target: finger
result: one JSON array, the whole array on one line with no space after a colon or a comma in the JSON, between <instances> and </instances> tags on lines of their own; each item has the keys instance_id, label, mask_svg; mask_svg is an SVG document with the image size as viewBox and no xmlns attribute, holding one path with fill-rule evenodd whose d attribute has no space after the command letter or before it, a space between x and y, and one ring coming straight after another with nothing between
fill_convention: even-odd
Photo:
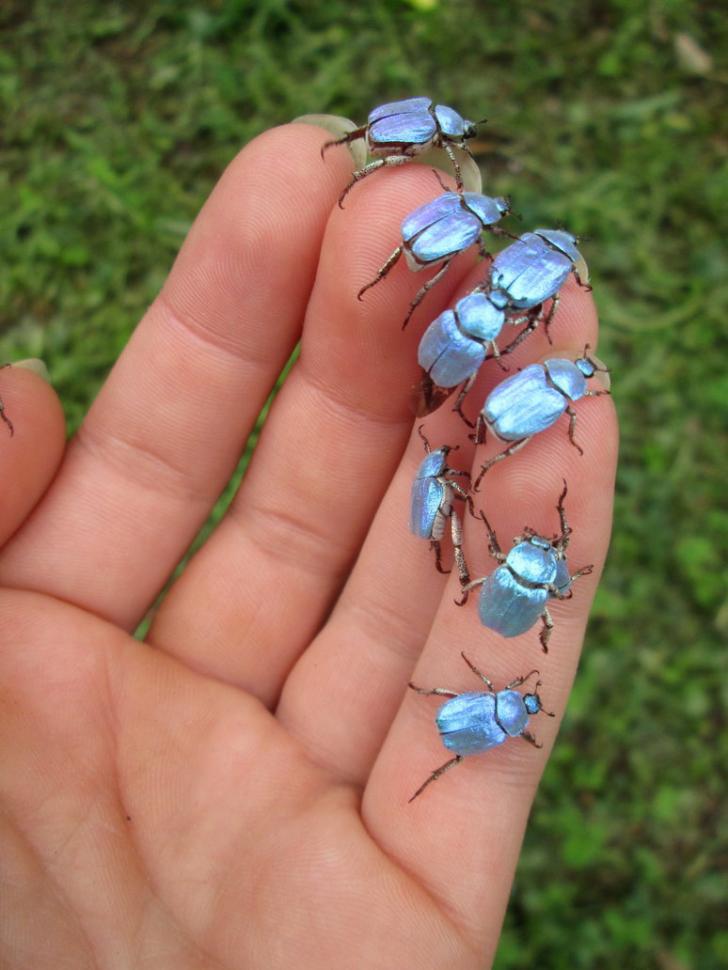
<instances>
[{"instance_id":1,"label":"finger","mask_svg":"<svg viewBox=\"0 0 728 970\"><path fill-rule=\"evenodd\" d=\"M305 744L312 757L343 778L363 785L401 701L402 687L408 681L428 635L443 594L446 579L436 571L428 543L410 534L408 526L411 483L424 454L422 441L415 433L379 510L353 572L327 624L293 670L286 683L278 710L279 719ZM591 295L577 286L567 286L554 325L554 333L571 357L581 352L586 342L597 345L597 319ZM425 427L432 448L458 443L459 449L447 459L454 468L469 468L475 451L466 438L463 422L446 406L428 418ZM550 346L543 333L530 338L511 358L512 370L540 357ZM483 378L471 395L479 404L483 399L486 381L491 384L501 381L505 374L493 363L483 368ZM463 502L455 506L468 531L469 543L483 548L482 523L473 531ZM478 268L459 286L459 293L473 287L483 271ZM508 502L509 483L494 496L495 507ZM443 545L448 566L452 561L449 527ZM517 469L527 466L530 483L532 469L525 455ZM543 499L549 508L555 500L547 488ZM523 522L503 534L508 538L523 526ZM449 590L445 600L448 610L454 594ZM528 499L515 510L530 508Z\"/></svg>"},{"instance_id":2,"label":"finger","mask_svg":"<svg viewBox=\"0 0 728 970\"><path fill-rule=\"evenodd\" d=\"M231 164L200 213L161 292L132 337L70 449L59 476L31 522L7 548L0 570L1 581L51 593L129 627L136 623L192 539L230 475L269 391L297 340L327 217L351 170L345 153L323 166L318 153L326 132L307 125L289 125L265 133L245 148Z\"/></svg>"},{"instance_id":3,"label":"finger","mask_svg":"<svg viewBox=\"0 0 728 970\"><path fill-rule=\"evenodd\" d=\"M152 640L203 671L245 687L272 705L291 666L323 622L354 559L405 446L411 425L410 388L416 376L416 329L402 333L400 327L409 301L428 273L415 275L400 265L361 301L355 296L396 244L402 217L438 192L431 172L412 167L407 171L382 173L360 185L348 198L344 211L334 208L326 233L317 278L306 315L300 359L275 400L249 470L229 514L167 597L150 634ZM429 312L438 312L468 257L428 299Z\"/></svg>"},{"instance_id":4,"label":"finger","mask_svg":"<svg viewBox=\"0 0 728 970\"><path fill-rule=\"evenodd\" d=\"M611 399L602 397L578 402L579 423L586 454L581 458L569 444L562 426L536 437L522 452L489 473L483 503L505 550L510 548L510 536L527 524L550 537L558 528L555 504L565 477L570 485L566 505L573 535L568 558L572 570L593 562L594 574L578 580L571 600L555 604L552 611L556 627L547 657L540 650L537 628L508 641L479 625L476 595L460 610L445 598L413 679L421 687L445 687L460 692L482 689L458 656L462 649L499 687L534 668L541 670L543 706L557 713L557 718L532 718L529 726L545 748L539 752L517 737L479 757L473 756L430 786L411 806L406 801L436 766L452 757L439 742L433 721L438 700L407 693L367 784L363 805L364 822L387 851L418 876L453 917L472 944L491 951L498 934L531 802L565 705L578 660L588 611L605 557L609 537L617 441L615 416ZM468 521L465 534L475 577L491 572L495 564L487 556L484 529ZM451 578L448 592L454 596L457 587Z\"/></svg>"},{"instance_id":5,"label":"finger","mask_svg":"<svg viewBox=\"0 0 728 970\"><path fill-rule=\"evenodd\" d=\"M0 387L6 422L0 424L0 546L4 543L26 520L50 484L61 460L65 445L65 422L59 400L45 377L45 370L40 361L25 361L0 371Z\"/></svg>"}]
</instances>

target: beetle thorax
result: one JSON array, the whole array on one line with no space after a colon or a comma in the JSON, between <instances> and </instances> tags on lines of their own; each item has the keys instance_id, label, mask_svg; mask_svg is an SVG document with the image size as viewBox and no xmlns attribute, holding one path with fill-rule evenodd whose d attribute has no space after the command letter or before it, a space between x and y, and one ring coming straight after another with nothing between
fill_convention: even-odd
<instances>
[{"instance_id":1,"label":"beetle thorax","mask_svg":"<svg viewBox=\"0 0 728 970\"><path fill-rule=\"evenodd\" d=\"M506 734L512 737L521 734L528 724L528 712L521 694L514 690L502 690L496 696L496 710L495 715L497 722Z\"/></svg>"},{"instance_id":2,"label":"beetle thorax","mask_svg":"<svg viewBox=\"0 0 728 970\"><path fill-rule=\"evenodd\" d=\"M557 576L559 556L550 541L540 536L533 536L513 547L508 554L505 563L515 577L524 584L531 586L540 586L553 584Z\"/></svg>"}]
</instances>

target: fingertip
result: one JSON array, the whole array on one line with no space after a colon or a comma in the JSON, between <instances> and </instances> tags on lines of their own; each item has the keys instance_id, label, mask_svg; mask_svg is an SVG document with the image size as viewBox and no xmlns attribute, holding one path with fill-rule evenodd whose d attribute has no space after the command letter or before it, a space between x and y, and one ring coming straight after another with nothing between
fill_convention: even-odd
<instances>
[{"instance_id":1,"label":"fingertip","mask_svg":"<svg viewBox=\"0 0 728 970\"><path fill-rule=\"evenodd\" d=\"M0 425L0 544L4 543L22 524L46 491L60 463L65 448L65 421L60 401L39 367L22 361L21 365L6 367L0 373L0 394L4 407L4 414L12 424L14 432L12 436L4 425Z\"/></svg>"}]
</instances>

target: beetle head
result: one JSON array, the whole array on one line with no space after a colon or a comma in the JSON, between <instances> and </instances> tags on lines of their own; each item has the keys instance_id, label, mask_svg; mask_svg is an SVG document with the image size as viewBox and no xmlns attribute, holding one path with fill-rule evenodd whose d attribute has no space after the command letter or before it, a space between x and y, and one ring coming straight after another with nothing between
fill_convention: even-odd
<instances>
[{"instance_id":1,"label":"beetle head","mask_svg":"<svg viewBox=\"0 0 728 970\"><path fill-rule=\"evenodd\" d=\"M555 717L554 713L547 711L543 708L541 699L538 690L542 683L539 679L536 684L533 692L523 696L524 705L530 716L542 712L550 717Z\"/></svg>"},{"instance_id":2,"label":"beetle head","mask_svg":"<svg viewBox=\"0 0 728 970\"><path fill-rule=\"evenodd\" d=\"M605 365L596 357L589 354L590 346L588 343L584 349L582 356L574 362L585 377L591 377L598 373L609 375L609 368Z\"/></svg>"},{"instance_id":3,"label":"beetle head","mask_svg":"<svg viewBox=\"0 0 728 970\"><path fill-rule=\"evenodd\" d=\"M533 693L524 695L523 701L529 715L536 715L541 709L541 704L540 699L537 694Z\"/></svg>"}]
</instances>

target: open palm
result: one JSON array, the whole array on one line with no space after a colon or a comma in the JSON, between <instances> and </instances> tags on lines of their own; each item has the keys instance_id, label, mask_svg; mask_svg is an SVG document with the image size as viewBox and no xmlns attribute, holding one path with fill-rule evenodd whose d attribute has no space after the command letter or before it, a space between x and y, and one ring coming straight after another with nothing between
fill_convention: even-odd
<instances>
[{"instance_id":1,"label":"open palm","mask_svg":"<svg viewBox=\"0 0 728 970\"><path fill-rule=\"evenodd\" d=\"M542 656L536 631L507 642L480 626L474 606L456 608L457 580L436 573L427 545L407 533L408 488L423 451L409 409L420 326L483 273L463 256L403 336L399 325L420 280L400 266L360 304L354 296L395 244L401 217L439 191L431 172L414 166L378 175L354 190L343 213L334 204L352 169L345 150L319 158L325 131L293 124L260 136L234 160L203 208L159 296L148 311L64 456L61 411L49 387L25 369L3 370L3 397L17 430L13 439L0 427L3 488L0 527L7 540L0 558L0 858L0 955L6 968L365 968L481 968L493 955L530 804L569 692L591 600L608 542L616 441L613 408L606 397L578 407L582 459L557 427L489 474L480 496L504 544L527 524L548 535L557 531L556 500L566 477L573 566L596 563L569 602L556 604L550 654ZM446 755L432 724L437 702L405 691L408 680L460 690L479 689L458 655L462 648L499 686L539 666L544 703L558 718L533 720L542 752L516 739L481 758L469 759L411 804L406 800ZM169 591L143 645L130 635L168 578L226 484L276 377L300 338L302 354L274 403L246 477L226 517ZM553 327L554 349L572 355L597 342L596 320L590 296L570 283ZM448 407L426 422L432 445L461 443L459 467L480 462ZM482 522L466 522L466 547L475 577L492 569ZM550 352L539 333L515 353L511 368ZM470 411L501 373L490 364Z\"/></svg>"}]
</instances>

